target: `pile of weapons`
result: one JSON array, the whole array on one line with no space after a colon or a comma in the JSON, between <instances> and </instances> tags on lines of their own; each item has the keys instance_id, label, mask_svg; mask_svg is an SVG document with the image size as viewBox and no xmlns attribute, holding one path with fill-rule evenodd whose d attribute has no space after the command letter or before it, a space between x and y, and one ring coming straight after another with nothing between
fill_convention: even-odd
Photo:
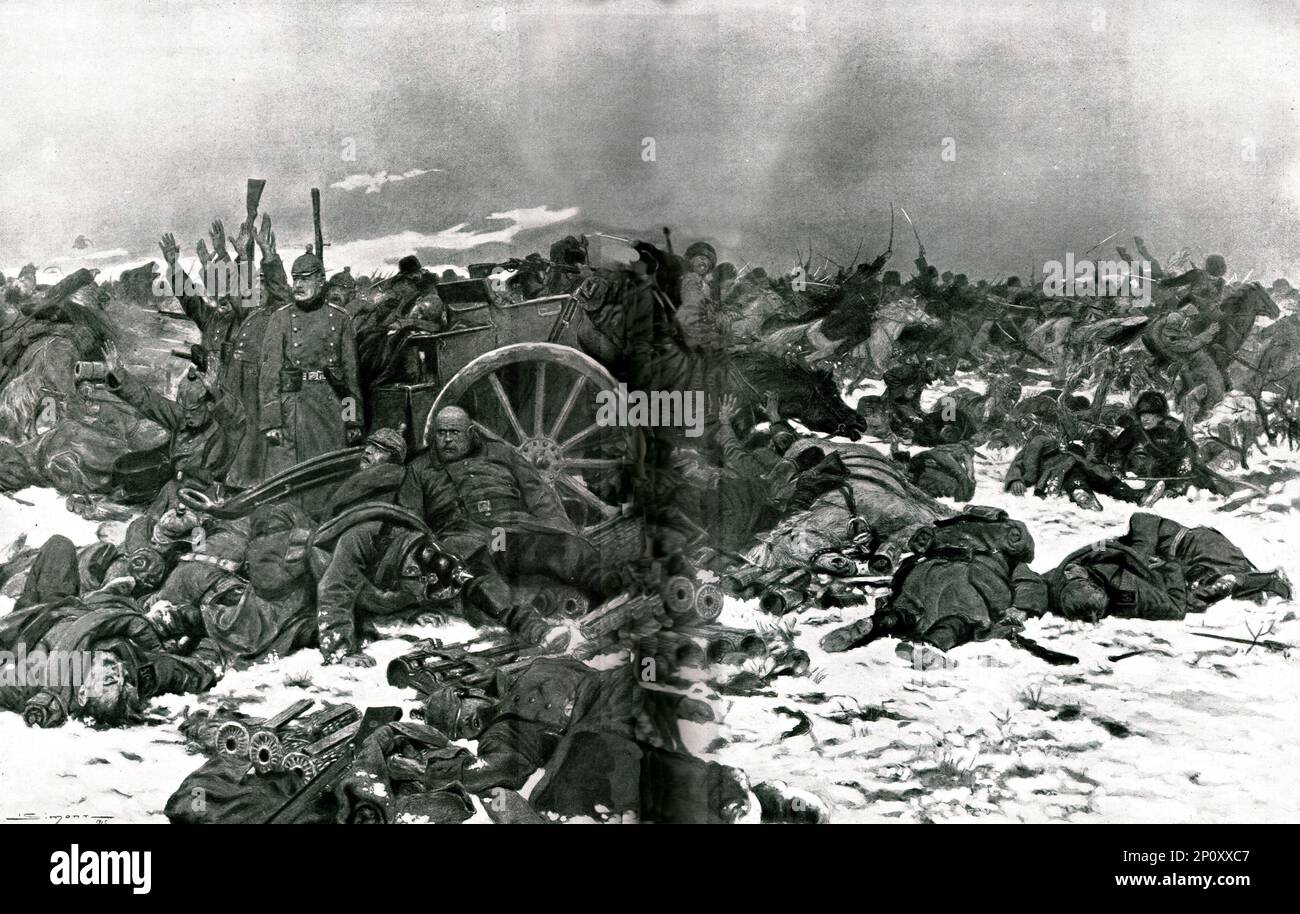
<instances>
[{"instance_id":1,"label":"pile of weapons","mask_svg":"<svg viewBox=\"0 0 1300 914\"><path fill-rule=\"evenodd\" d=\"M499 673L510 675L528 664L531 658L519 659L523 648L512 642L498 643L488 639L479 639L462 644L444 645L440 639L425 639L417 642L412 650L390 662L387 668L387 682L394 687L414 689L423 696L427 696L440 686L453 685L474 688L487 688Z\"/></svg>"},{"instance_id":2,"label":"pile of weapons","mask_svg":"<svg viewBox=\"0 0 1300 914\"><path fill-rule=\"evenodd\" d=\"M628 631L652 620L661 628L678 628L689 625L714 622L721 613L724 593L720 586L686 575L673 575L656 584L643 585L640 593L623 594L607 601L581 618L577 624L585 637L596 640L610 634Z\"/></svg>"},{"instance_id":3,"label":"pile of weapons","mask_svg":"<svg viewBox=\"0 0 1300 914\"><path fill-rule=\"evenodd\" d=\"M803 675L809 671L810 659L807 653L792 646L786 639L709 622L658 631L635 638L634 661L638 670L644 670L643 660L653 658L656 670L672 676L683 667L700 668L713 665L740 667L761 661L767 677L784 674Z\"/></svg>"},{"instance_id":4,"label":"pile of weapons","mask_svg":"<svg viewBox=\"0 0 1300 914\"><path fill-rule=\"evenodd\" d=\"M295 771L309 781L339 756L357 733L362 716L356 707L347 704L326 705L312 714L306 714L316 702L312 699L301 699L275 715L265 719L229 720L216 726L211 735L211 746L217 755L236 766L251 767L258 775L278 771Z\"/></svg>"},{"instance_id":5,"label":"pile of weapons","mask_svg":"<svg viewBox=\"0 0 1300 914\"><path fill-rule=\"evenodd\" d=\"M864 555L855 550L821 553L811 563L767 569L749 563L729 569L722 577L723 587L742 599L758 598L762 611L779 616L807 606L830 607L867 603L874 591L889 585L901 552L891 545Z\"/></svg>"}]
</instances>

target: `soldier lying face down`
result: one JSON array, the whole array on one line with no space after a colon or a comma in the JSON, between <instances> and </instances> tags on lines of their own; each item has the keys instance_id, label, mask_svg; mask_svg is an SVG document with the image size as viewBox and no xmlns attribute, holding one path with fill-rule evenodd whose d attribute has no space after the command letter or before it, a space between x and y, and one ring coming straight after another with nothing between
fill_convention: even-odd
<instances>
[{"instance_id":1,"label":"soldier lying face down","mask_svg":"<svg viewBox=\"0 0 1300 914\"><path fill-rule=\"evenodd\" d=\"M1016 629L1027 614L1038 615L1046 610L1046 594L1042 579L1028 567L1034 556L1034 540L1023 523L1009 519L1002 510L970 505L962 514L917 531L908 545L912 555L902 562L893 580L889 597L873 616L833 631L823 638L820 646L829 652L844 651L887 636L923 642L944 651L973 640L985 640Z\"/></svg>"},{"instance_id":2,"label":"soldier lying face down","mask_svg":"<svg viewBox=\"0 0 1300 914\"><path fill-rule=\"evenodd\" d=\"M706 723L713 715L708 705L677 693L640 687L629 664L599 671L573 660L541 658L528 665L494 696L446 686L430 694L425 706L425 722L452 739L476 739L478 763L465 769L458 778L469 792L487 798L504 799L501 792L519 790L539 768L546 772L530 793L528 803L538 812L567 816L595 816L600 809L644 821L684 823L729 823L761 817L766 821L826 821L824 804L810 795L793 796L786 785L774 781L756 786L751 793L747 777L738 769L699 759L685 751L676 722L685 717Z\"/></svg>"},{"instance_id":3,"label":"soldier lying face down","mask_svg":"<svg viewBox=\"0 0 1300 914\"><path fill-rule=\"evenodd\" d=\"M1096 621L1105 616L1151 619L1181 619L1188 612L1200 612L1224 597L1265 599L1270 595L1291 600L1292 590L1284 574L1277 571L1260 572L1228 538L1208 527L1191 528L1151 513L1140 512L1131 516L1127 532L1117 539L1100 541L1075 551L1047 576L1051 609L1067 617Z\"/></svg>"}]
</instances>

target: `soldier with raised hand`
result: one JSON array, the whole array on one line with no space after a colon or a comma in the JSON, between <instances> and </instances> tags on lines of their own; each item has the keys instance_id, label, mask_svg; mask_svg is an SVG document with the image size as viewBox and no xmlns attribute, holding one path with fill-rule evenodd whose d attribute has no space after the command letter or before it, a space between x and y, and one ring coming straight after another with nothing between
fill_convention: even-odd
<instances>
[{"instance_id":1,"label":"soldier with raised hand","mask_svg":"<svg viewBox=\"0 0 1300 914\"><path fill-rule=\"evenodd\" d=\"M162 396L124 368L115 345L109 342L103 347L109 370L106 377L107 389L146 418L165 428L170 434L168 454L174 477L159 493L149 510L150 517L158 518L177 504L177 495L182 486L207 486L224 479L234 457L237 443L243 431L243 419L231 397L223 391L218 381L216 360L210 360L202 374L193 365L179 382L174 400Z\"/></svg>"},{"instance_id":2,"label":"soldier with raised hand","mask_svg":"<svg viewBox=\"0 0 1300 914\"><path fill-rule=\"evenodd\" d=\"M291 304L292 298L282 264L275 248L275 238L269 217L263 216L261 231L254 236L262 254L262 293L265 299L261 304L251 295L240 305L241 312L237 324L226 337L220 354L224 369L222 385L241 406L246 425L227 479L228 484L238 488L250 488L266 478L266 440L260 429L260 381L263 341L271 312L278 306ZM233 244L238 257L247 249L251 227L243 222L239 235ZM223 225L217 220L213 225L213 247L225 248L226 240Z\"/></svg>"},{"instance_id":3,"label":"soldier with raised hand","mask_svg":"<svg viewBox=\"0 0 1300 914\"><path fill-rule=\"evenodd\" d=\"M293 261L292 303L277 308L269 319L263 345L263 362L259 380L260 400L259 428L268 445L266 477L310 458L361 442L363 419L355 332L352 319L344 309L325 300L325 271L320 257L309 251ZM322 506L327 492L307 492L303 506L310 514ZM284 294L268 278L268 292L275 296Z\"/></svg>"}]
</instances>

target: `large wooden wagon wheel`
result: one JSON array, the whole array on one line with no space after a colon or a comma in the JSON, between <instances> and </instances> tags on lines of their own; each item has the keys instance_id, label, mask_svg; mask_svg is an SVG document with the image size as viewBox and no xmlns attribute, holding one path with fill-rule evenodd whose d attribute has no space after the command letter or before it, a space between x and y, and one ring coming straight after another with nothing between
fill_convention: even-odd
<instances>
[{"instance_id":1,"label":"large wooden wagon wheel","mask_svg":"<svg viewBox=\"0 0 1300 914\"><path fill-rule=\"evenodd\" d=\"M577 349L557 344L532 342L509 345L481 355L464 366L442 389L428 415L422 437L424 447L432 443L435 416L444 406L459 405L469 413L477 430L485 437L506 443L527 459L554 486L572 520L584 530L620 514L620 504L628 498L626 479L631 440L626 428L597 424L597 393L616 390L617 382L601 365Z\"/></svg>"}]
</instances>

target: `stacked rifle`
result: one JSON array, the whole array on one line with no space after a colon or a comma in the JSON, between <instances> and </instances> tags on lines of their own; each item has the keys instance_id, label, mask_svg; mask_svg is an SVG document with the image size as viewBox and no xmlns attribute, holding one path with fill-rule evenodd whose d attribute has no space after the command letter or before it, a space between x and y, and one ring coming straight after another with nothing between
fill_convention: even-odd
<instances>
[{"instance_id":1,"label":"stacked rifle","mask_svg":"<svg viewBox=\"0 0 1300 914\"><path fill-rule=\"evenodd\" d=\"M668 576L658 582L644 581L637 592L624 594L607 601L581 618L578 623L584 637L595 640L651 623L667 629L715 621L721 613L724 594L721 586L684 574Z\"/></svg>"},{"instance_id":2,"label":"stacked rifle","mask_svg":"<svg viewBox=\"0 0 1300 914\"><path fill-rule=\"evenodd\" d=\"M458 645L445 645L438 639L425 639L418 642L412 650L390 662L387 668L387 680L390 685L400 688L413 688L421 695L426 697L436 689L445 685L484 688L493 681L498 671L508 674L527 664L529 659L520 660L521 647L511 642L497 644L486 640L473 641Z\"/></svg>"},{"instance_id":3,"label":"stacked rifle","mask_svg":"<svg viewBox=\"0 0 1300 914\"><path fill-rule=\"evenodd\" d=\"M211 739L216 755L237 766L250 767L260 775L280 771L295 771L309 781L333 761L356 734L361 720L361 713L352 704L326 705L314 713L307 713L316 702L312 699L302 699L270 718L226 722L217 727Z\"/></svg>"}]
</instances>

